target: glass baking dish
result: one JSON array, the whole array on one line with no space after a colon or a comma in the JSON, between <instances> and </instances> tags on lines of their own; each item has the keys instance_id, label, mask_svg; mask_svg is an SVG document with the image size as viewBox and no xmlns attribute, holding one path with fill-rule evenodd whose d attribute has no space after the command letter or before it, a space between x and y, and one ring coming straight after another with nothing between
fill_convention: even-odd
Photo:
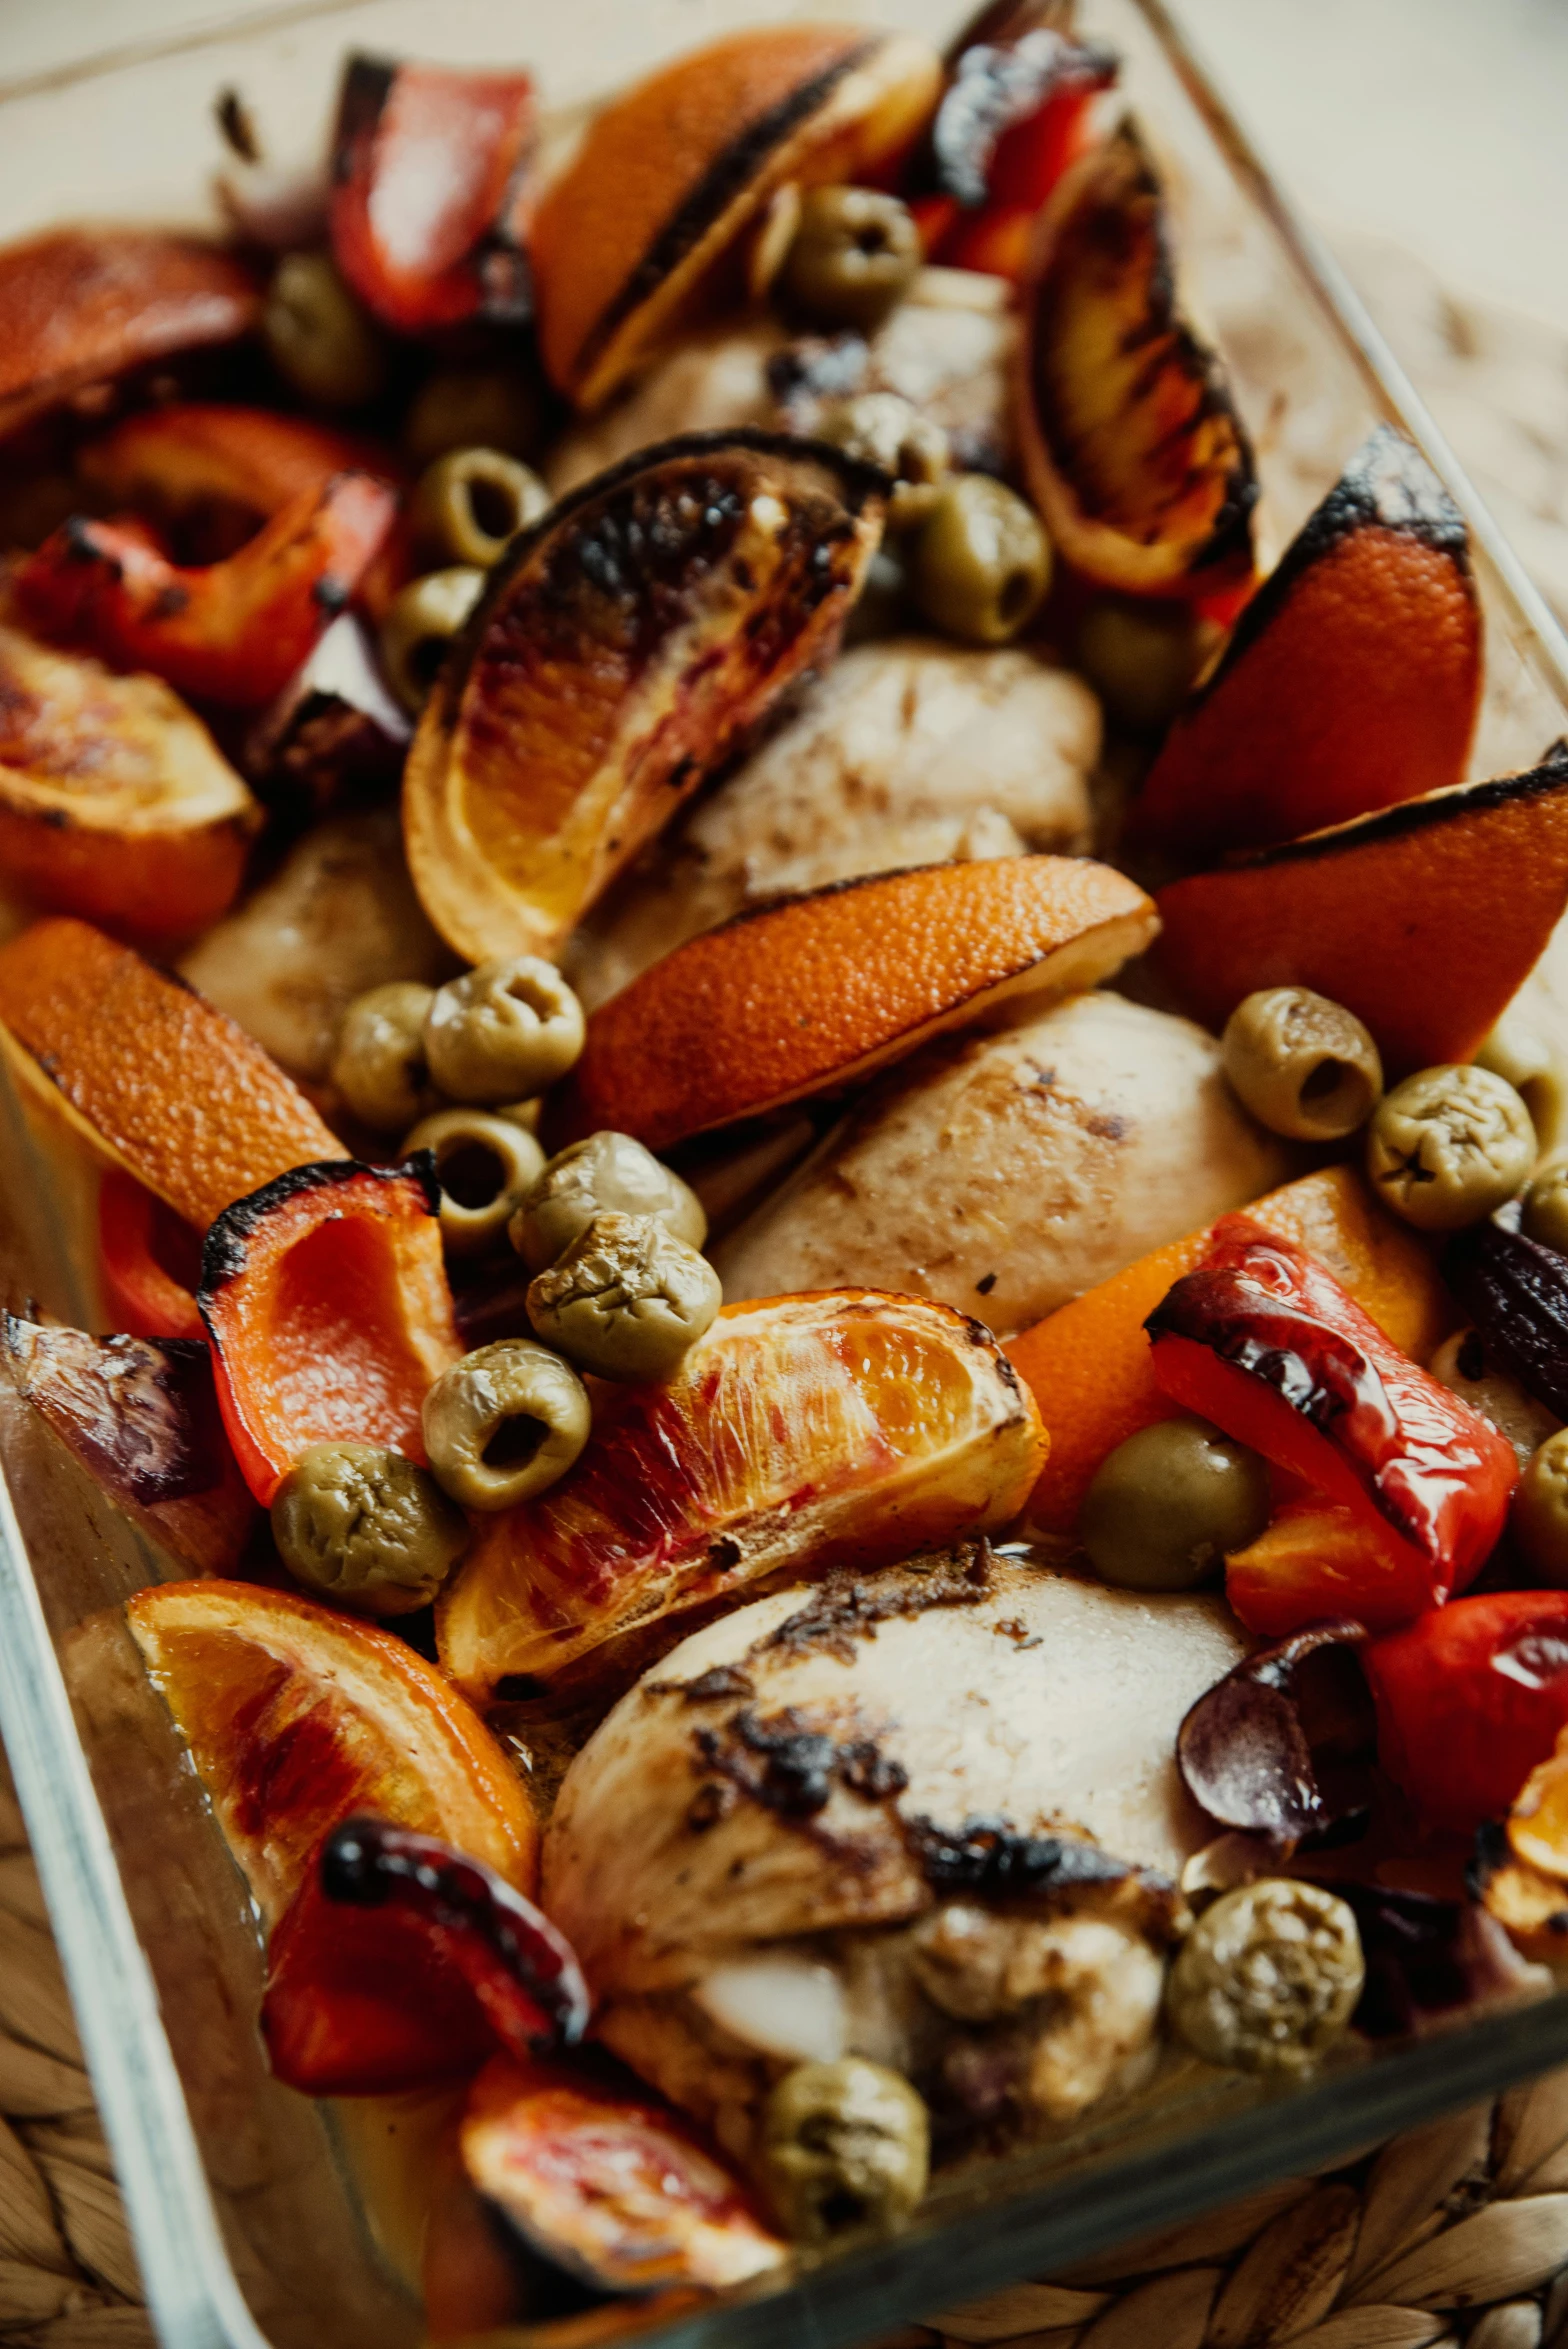
<instances>
[{"instance_id":1,"label":"glass baking dish","mask_svg":"<svg viewBox=\"0 0 1568 2349\"><path fill-rule=\"evenodd\" d=\"M255 1912L113 1609L167 1564L125 1523L0 1380L0 1720L35 1846L160 2335L171 2349L275 2342L279 2349L393 2349L422 2337L394 2196L364 2197L386 2128L310 2105L269 2079L254 2024L262 1963ZM634 2331L665 2344L828 2349L1105 2250L1568 2059L1568 1990L1339 2067L1290 2094L1191 2072L1059 2143L946 2175L907 2234L803 2268L788 2282L671 2317L629 2307L487 2337L566 2349ZM1486 694L1473 771L1489 775L1528 765L1568 724L1568 646L1331 261L1289 212L1157 0L1081 0L1079 22L1123 56L1123 89L1165 165L1175 200L1183 285L1225 354L1259 454L1268 551L1281 547L1376 419L1392 416L1417 440L1469 519L1489 633ZM316 0L228 32L191 32L0 89L0 234L10 236L60 214L203 219L217 146L210 103L223 85L240 87L265 128L308 154L323 135L340 53L349 43L461 62L526 56L562 110L716 30L788 14L881 17L945 39L958 12L945 0L781 7L780 0L577 0L571 9L516 8L515 0L450 0L437 12L408 0ZM51 1119L0 1073L0 1275L5 1303L103 1327L88 1249L92 1179Z\"/></svg>"}]
</instances>

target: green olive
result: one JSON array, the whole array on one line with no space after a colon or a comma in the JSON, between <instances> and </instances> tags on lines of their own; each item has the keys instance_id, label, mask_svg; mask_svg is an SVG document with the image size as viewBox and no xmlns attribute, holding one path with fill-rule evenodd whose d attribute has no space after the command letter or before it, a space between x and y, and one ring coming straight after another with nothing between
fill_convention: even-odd
<instances>
[{"instance_id":1,"label":"green olive","mask_svg":"<svg viewBox=\"0 0 1568 2349\"><path fill-rule=\"evenodd\" d=\"M1474 1065L1440 1065L1411 1076L1384 1097L1368 1128L1366 1165L1375 1192L1410 1224L1424 1231L1450 1231L1481 1221L1514 1196L1529 1175L1536 1155L1535 1130L1520 1095L1503 1079Z\"/></svg>"},{"instance_id":2,"label":"green olive","mask_svg":"<svg viewBox=\"0 0 1568 2349\"><path fill-rule=\"evenodd\" d=\"M431 563L492 567L516 535L548 510L551 495L538 475L518 460L495 449L471 447L446 453L425 470L412 496L409 515L416 551Z\"/></svg>"},{"instance_id":3,"label":"green olive","mask_svg":"<svg viewBox=\"0 0 1568 2349\"><path fill-rule=\"evenodd\" d=\"M536 956L513 956L486 962L437 990L425 1026L425 1047L433 1079L451 1099L489 1104L510 1101L540 1093L568 1071L582 1050L586 1023L578 998L554 965Z\"/></svg>"},{"instance_id":4,"label":"green olive","mask_svg":"<svg viewBox=\"0 0 1568 2349\"><path fill-rule=\"evenodd\" d=\"M1075 642L1076 664L1096 692L1112 720L1131 735L1153 735L1163 732L1186 700L1205 657L1205 628L1188 606L1106 598L1091 605L1080 622Z\"/></svg>"},{"instance_id":5,"label":"green olive","mask_svg":"<svg viewBox=\"0 0 1568 2349\"><path fill-rule=\"evenodd\" d=\"M950 469L950 446L945 430L902 397L890 392L871 392L829 406L816 426L816 435L855 458L876 466L893 478L894 488L889 508L889 527L899 531L927 518L937 504L938 486Z\"/></svg>"},{"instance_id":6,"label":"green olive","mask_svg":"<svg viewBox=\"0 0 1568 2349\"><path fill-rule=\"evenodd\" d=\"M1512 1528L1517 1544L1534 1572L1551 1588L1568 1588L1568 1427L1547 1438L1533 1454L1522 1474L1512 1501Z\"/></svg>"},{"instance_id":7,"label":"green olive","mask_svg":"<svg viewBox=\"0 0 1568 2349\"><path fill-rule=\"evenodd\" d=\"M410 1461L379 1446L342 1442L313 1445L290 1467L271 1505L271 1524L279 1554L296 1579L334 1602L378 1617L409 1613L431 1601L466 1544L468 1529L429 1475Z\"/></svg>"},{"instance_id":8,"label":"green olive","mask_svg":"<svg viewBox=\"0 0 1568 2349\"><path fill-rule=\"evenodd\" d=\"M322 251L285 254L276 267L263 309L262 336L274 365L296 391L312 403L331 408L356 408L376 397L385 377L385 349L373 324L356 302L329 256Z\"/></svg>"},{"instance_id":9,"label":"green olive","mask_svg":"<svg viewBox=\"0 0 1568 2349\"><path fill-rule=\"evenodd\" d=\"M1246 1547L1263 1532L1272 1511L1267 1467L1257 1455L1196 1418L1173 1418L1149 1425L1119 1445L1103 1461L1084 1500L1078 1527L1081 1542L1099 1576L1114 1587L1160 1592L1187 1591L1212 1578L1226 1555Z\"/></svg>"},{"instance_id":10,"label":"green olive","mask_svg":"<svg viewBox=\"0 0 1568 2349\"><path fill-rule=\"evenodd\" d=\"M433 1151L441 1190L440 1218L443 1241L449 1255L476 1255L501 1240L514 1212L545 1166L544 1152L534 1136L511 1121L469 1106L443 1110L421 1121L403 1140L404 1158L423 1148Z\"/></svg>"},{"instance_id":11,"label":"green olive","mask_svg":"<svg viewBox=\"0 0 1568 2349\"><path fill-rule=\"evenodd\" d=\"M1558 1252L1568 1255L1568 1160L1558 1160L1544 1168L1535 1176L1524 1196L1521 1223L1526 1236Z\"/></svg>"},{"instance_id":12,"label":"green olive","mask_svg":"<svg viewBox=\"0 0 1568 2349\"><path fill-rule=\"evenodd\" d=\"M930 2160L930 2119L923 2100L903 2075L856 2056L800 2064L775 2084L763 2110L760 2157L763 2181L778 2222L793 2240L820 2243L847 2232L893 2226L913 2215L927 2188Z\"/></svg>"},{"instance_id":13,"label":"green olive","mask_svg":"<svg viewBox=\"0 0 1568 2349\"><path fill-rule=\"evenodd\" d=\"M723 1290L714 1269L698 1251L675 1237L657 1217L607 1212L597 1216L557 1263L535 1276L527 1292L528 1316L539 1336L586 1370L604 1378L632 1384L668 1377L718 1316Z\"/></svg>"},{"instance_id":14,"label":"green olive","mask_svg":"<svg viewBox=\"0 0 1568 2349\"><path fill-rule=\"evenodd\" d=\"M632 1136L601 1130L552 1157L515 1217L510 1230L512 1244L532 1272L538 1273L556 1262L603 1212L657 1217L674 1236L699 1250L707 1237L707 1217L695 1193Z\"/></svg>"},{"instance_id":15,"label":"green olive","mask_svg":"<svg viewBox=\"0 0 1568 2349\"><path fill-rule=\"evenodd\" d=\"M1016 636L1036 611L1049 585L1052 564L1049 542L1033 510L1002 483L987 475L970 473L952 477L941 489L934 509L914 537L912 548L912 590L921 611L935 627L963 642L996 646Z\"/></svg>"},{"instance_id":16,"label":"green olive","mask_svg":"<svg viewBox=\"0 0 1568 2349\"><path fill-rule=\"evenodd\" d=\"M423 707L452 643L462 631L484 587L487 573L477 566L459 566L432 572L412 581L394 597L383 618L380 631L380 650L387 679L398 699L413 714Z\"/></svg>"},{"instance_id":17,"label":"green olive","mask_svg":"<svg viewBox=\"0 0 1568 2349\"><path fill-rule=\"evenodd\" d=\"M1475 1064L1505 1079L1520 1094L1530 1115L1541 1153L1554 1155L1568 1143L1568 1063L1561 1052L1524 1009L1508 1007L1476 1053Z\"/></svg>"},{"instance_id":18,"label":"green olive","mask_svg":"<svg viewBox=\"0 0 1568 2349\"><path fill-rule=\"evenodd\" d=\"M448 1496L465 1507L487 1513L506 1509L557 1482L575 1462L590 1433L591 1413L587 1392L572 1366L542 1345L523 1339L503 1339L475 1350L441 1375L427 1392L423 1407L423 1434L432 1473Z\"/></svg>"},{"instance_id":19,"label":"green olive","mask_svg":"<svg viewBox=\"0 0 1568 2349\"><path fill-rule=\"evenodd\" d=\"M1344 1138L1367 1121L1383 1093L1382 1067L1376 1044L1366 1026L1339 1005L1303 986L1283 986L1252 993L1231 1014L1221 1042L1222 1065L1235 1092L1260 1123L1280 1135L1312 1142Z\"/></svg>"},{"instance_id":20,"label":"green olive","mask_svg":"<svg viewBox=\"0 0 1568 2349\"><path fill-rule=\"evenodd\" d=\"M1257 2073L1299 2073L1306 2070L1347 2025L1363 1987L1364 1963L1355 1916L1347 1903L1323 1886L1287 1879L1263 1879L1224 1894L1200 1915L1177 1953L1167 1985L1167 2014L1174 2031L1193 2051L1212 2064Z\"/></svg>"},{"instance_id":21,"label":"green olive","mask_svg":"<svg viewBox=\"0 0 1568 2349\"><path fill-rule=\"evenodd\" d=\"M537 450L544 436L543 400L538 384L523 372L494 366L442 369L429 377L414 397L403 427L403 443L414 464L425 467L447 452L476 446L525 457Z\"/></svg>"},{"instance_id":22,"label":"green olive","mask_svg":"<svg viewBox=\"0 0 1568 2349\"><path fill-rule=\"evenodd\" d=\"M856 186L829 186L812 189L803 196L799 220L775 283L786 304L817 323L870 330L879 324L905 295L921 267L922 247L913 215L897 197L882 191Z\"/></svg>"},{"instance_id":23,"label":"green olive","mask_svg":"<svg viewBox=\"0 0 1568 2349\"><path fill-rule=\"evenodd\" d=\"M424 1026L436 994L432 987L411 981L392 981L369 990L352 1001L342 1022L331 1071L332 1081L355 1116L378 1133L403 1129L432 1107L433 1095L424 1049Z\"/></svg>"}]
</instances>

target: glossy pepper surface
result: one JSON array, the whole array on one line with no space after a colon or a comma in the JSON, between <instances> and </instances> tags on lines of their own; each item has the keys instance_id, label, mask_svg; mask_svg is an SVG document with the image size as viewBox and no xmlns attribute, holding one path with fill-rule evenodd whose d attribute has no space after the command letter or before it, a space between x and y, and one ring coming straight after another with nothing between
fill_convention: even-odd
<instances>
[{"instance_id":1,"label":"glossy pepper surface","mask_svg":"<svg viewBox=\"0 0 1568 2349\"><path fill-rule=\"evenodd\" d=\"M1377 1711L1379 1761L1431 1824L1465 1832L1507 1813L1530 1772L1551 1754L1558 1734L1568 1723L1568 1591L1518 1590L1474 1596L1423 1616L1406 1629L1371 1643L1361 1653Z\"/></svg>"},{"instance_id":2,"label":"glossy pepper surface","mask_svg":"<svg viewBox=\"0 0 1568 2349\"><path fill-rule=\"evenodd\" d=\"M205 1342L206 1334L194 1293L199 1276L201 1241L191 1227L132 1176L112 1166L104 1171L99 1190L98 1222L100 1273L106 1309L114 1327L137 1337L186 1339Z\"/></svg>"}]
</instances>

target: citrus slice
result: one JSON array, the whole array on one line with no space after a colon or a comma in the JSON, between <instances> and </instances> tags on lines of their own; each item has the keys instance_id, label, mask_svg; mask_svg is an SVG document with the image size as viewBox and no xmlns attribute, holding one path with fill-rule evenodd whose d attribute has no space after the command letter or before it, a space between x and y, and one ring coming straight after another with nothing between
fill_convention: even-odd
<instances>
[{"instance_id":1,"label":"citrus slice","mask_svg":"<svg viewBox=\"0 0 1568 2349\"><path fill-rule=\"evenodd\" d=\"M250 844L260 825L261 809L204 727L165 683L149 675L117 676L94 660L54 651L0 624L0 874L35 901L153 939L186 938L217 920L238 893Z\"/></svg>"},{"instance_id":2,"label":"citrus slice","mask_svg":"<svg viewBox=\"0 0 1568 2349\"><path fill-rule=\"evenodd\" d=\"M576 920L703 778L741 746L789 683L831 654L880 536L886 477L849 459L777 434L694 434L640 453L571 494L514 544L430 697L407 759L402 806L410 870L429 917L451 946L470 960L555 951Z\"/></svg>"},{"instance_id":3,"label":"citrus slice","mask_svg":"<svg viewBox=\"0 0 1568 2349\"><path fill-rule=\"evenodd\" d=\"M127 1602L126 1615L150 1676L188 1747L230 1847L270 1924L277 1920L302 1881L306 1862L329 1830L347 1816L362 1812L442 1840L492 1868L520 1891L530 1891L536 1874L537 1826L521 1782L486 1726L439 1672L398 1637L286 1593L227 1580L149 1587Z\"/></svg>"},{"instance_id":4,"label":"citrus slice","mask_svg":"<svg viewBox=\"0 0 1568 2349\"><path fill-rule=\"evenodd\" d=\"M678 947L591 1016L584 1053L565 1092L564 1120L577 1133L609 1125L635 1134L654 1149L855 1081L940 1033L1028 997L1035 1005L1093 988L1150 941L1156 925L1152 901L1126 877L1094 861L1038 855L931 866L854 881L761 907Z\"/></svg>"},{"instance_id":5,"label":"citrus slice","mask_svg":"<svg viewBox=\"0 0 1568 2349\"><path fill-rule=\"evenodd\" d=\"M941 61L923 41L855 26L804 23L747 29L685 55L642 81L597 114L573 159L541 197L531 237L542 351L550 377L584 409L599 406L640 360L686 320L722 262L782 186L882 177L922 130L942 84Z\"/></svg>"},{"instance_id":6,"label":"citrus slice","mask_svg":"<svg viewBox=\"0 0 1568 2349\"><path fill-rule=\"evenodd\" d=\"M71 1124L97 1155L134 1175L188 1223L203 1231L223 1207L295 1165L338 1156L340 1145L301 1093L241 1028L188 988L84 922L58 916L36 923L0 948L0 1037L23 1084L67 1112Z\"/></svg>"},{"instance_id":7,"label":"citrus slice","mask_svg":"<svg viewBox=\"0 0 1568 2349\"><path fill-rule=\"evenodd\" d=\"M1249 992L1284 984L1304 985L1347 1007L1371 1029L1390 1078L1431 1064L1469 1061L1538 960L1568 900L1568 751L1555 750L1533 771L1424 796L1177 882L1158 893L1161 965L1195 1016L1217 1031Z\"/></svg>"},{"instance_id":8,"label":"citrus slice","mask_svg":"<svg viewBox=\"0 0 1568 2349\"><path fill-rule=\"evenodd\" d=\"M1199 341L1178 310L1162 186L1142 140L1130 120L1065 174L1040 216L1025 292L1017 419L1026 483L1063 558L1091 581L1131 593L1197 596L1247 580L1252 570L1251 520L1257 489L1252 453L1216 356Z\"/></svg>"},{"instance_id":9,"label":"citrus slice","mask_svg":"<svg viewBox=\"0 0 1568 2349\"><path fill-rule=\"evenodd\" d=\"M598 1392L589 1444L565 1478L533 1500L485 1521L437 1608L440 1656L461 1685L483 1692L511 1674L548 1678L618 1633L717 1596L731 1596L766 1573L815 1573L839 1562L875 1566L1010 1520L1036 1477L1043 1455L1038 1414L987 1330L948 1307L871 1291L844 1290L728 1308L666 1384Z\"/></svg>"},{"instance_id":10,"label":"citrus slice","mask_svg":"<svg viewBox=\"0 0 1568 2349\"><path fill-rule=\"evenodd\" d=\"M1193 865L1223 850L1289 839L1462 781L1481 693L1482 625L1463 518L1416 449L1386 424L1376 430L1244 611L1213 679L1171 729L1138 803L1139 828Z\"/></svg>"}]
</instances>

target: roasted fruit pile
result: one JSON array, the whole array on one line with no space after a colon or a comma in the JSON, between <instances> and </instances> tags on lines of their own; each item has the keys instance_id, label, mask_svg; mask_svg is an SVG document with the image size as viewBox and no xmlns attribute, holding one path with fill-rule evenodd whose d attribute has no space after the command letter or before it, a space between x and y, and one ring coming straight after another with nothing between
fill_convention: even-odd
<instances>
[{"instance_id":1,"label":"roasted fruit pile","mask_svg":"<svg viewBox=\"0 0 1568 2349\"><path fill-rule=\"evenodd\" d=\"M139 229L55 232L0 254L0 880L0 1045L40 1147L96 1182L99 1328L7 1315L0 1356L38 1419L172 1563L124 1612L267 1934L266 2049L285 2083L335 2098L418 2097L424 2299L436 2335L632 2293L668 2306L912 2213L934 2166L1049 2132L1202 2065L1289 2076L1543 1984L1568 1927L1568 766L1469 780L1483 629L1463 521L1412 446L1382 426L1261 578L1253 455L1221 362L1188 324L1158 159L1114 94L1119 66L1042 0L1004 0L939 56L911 37L800 23L732 36L655 72L545 157L530 76L353 58L320 177L280 175L239 92L224 92L226 246Z\"/></svg>"}]
</instances>

